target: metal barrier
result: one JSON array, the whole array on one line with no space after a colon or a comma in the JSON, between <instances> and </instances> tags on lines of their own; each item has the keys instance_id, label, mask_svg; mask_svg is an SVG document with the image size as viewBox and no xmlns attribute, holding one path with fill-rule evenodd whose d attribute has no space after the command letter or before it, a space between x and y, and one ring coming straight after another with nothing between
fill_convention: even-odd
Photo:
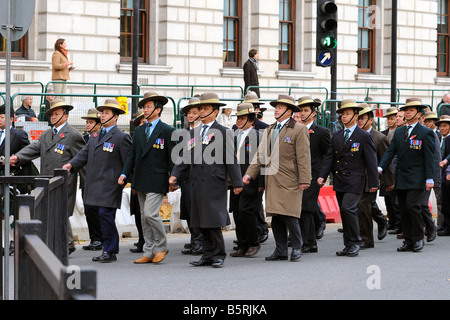
<instances>
[{"instance_id":1,"label":"metal barrier","mask_svg":"<svg viewBox=\"0 0 450 320\"><path fill-rule=\"evenodd\" d=\"M17 221L15 226L16 244L15 263L14 296L16 300L91 300L96 298L96 271L89 268L81 268L74 266L65 267L61 262L46 245L40 237L42 230L42 222L35 220L28 221ZM19 207L19 215L27 215L30 207Z\"/></svg>"},{"instance_id":2,"label":"metal barrier","mask_svg":"<svg viewBox=\"0 0 450 320\"><path fill-rule=\"evenodd\" d=\"M253 89L251 88L268 89L288 89L288 94L291 95L292 91L293 90L297 89L312 90L324 90L325 92L325 99L323 100L327 100L328 98L329 92L327 88L325 87L303 87L283 86L249 86L246 91L245 94L247 94L249 90Z\"/></svg>"},{"instance_id":3,"label":"metal barrier","mask_svg":"<svg viewBox=\"0 0 450 320\"><path fill-rule=\"evenodd\" d=\"M241 86L233 85L188 85L190 84L182 85L184 84L176 85L152 84L142 84L138 86L138 93L142 92L140 91L142 87L166 88L190 88L190 96L193 97L194 95L194 89L197 88L236 88L240 89L240 97L244 97L244 91L242 87Z\"/></svg>"},{"instance_id":4,"label":"metal barrier","mask_svg":"<svg viewBox=\"0 0 450 320\"><path fill-rule=\"evenodd\" d=\"M441 108L445 106L446 107L450 107L450 103L441 103L443 104L439 104L437 107L437 110L436 111L439 118L441 115Z\"/></svg>"}]
</instances>

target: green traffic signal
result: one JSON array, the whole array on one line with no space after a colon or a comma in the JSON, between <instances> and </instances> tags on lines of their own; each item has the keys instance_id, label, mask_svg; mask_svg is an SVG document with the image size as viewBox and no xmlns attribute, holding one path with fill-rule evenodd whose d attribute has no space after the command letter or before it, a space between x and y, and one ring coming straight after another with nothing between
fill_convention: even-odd
<instances>
[{"instance_id":1,"label":"green traffic signal","mask_svg":"<svg viewBox=\"0 0 450 320\"><path fill-rule=\"evenodd\" d=\"M332 49L336 48L337 44L337 39L332 36L327 36L321 39L321 43L323 47L328 49Z\"/></svg>"}]
</instances>

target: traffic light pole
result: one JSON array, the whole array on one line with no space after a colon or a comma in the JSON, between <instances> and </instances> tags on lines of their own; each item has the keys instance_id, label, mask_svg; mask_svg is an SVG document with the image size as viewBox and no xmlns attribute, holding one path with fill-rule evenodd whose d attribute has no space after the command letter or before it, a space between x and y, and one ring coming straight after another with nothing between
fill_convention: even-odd
<instances>
[{"instance_id":1,"label":"traffic light pole","mask_svg":"<svg viewBox=\"0 0 450 320\"><path fill-rule=\"evenodd\" d=\"M333 67L332 65L330 69L331 79L331 100L337 100L337 54L334 57L334 62ZM330 116L330 124L331 122L332 126L330 129L332 133L335 131L336 125L335 127L336 119L336 102L332 102L330 108L331 111ZM337 49L336 48L336 53L337 53Z\"/></svg>"}]
</instances>

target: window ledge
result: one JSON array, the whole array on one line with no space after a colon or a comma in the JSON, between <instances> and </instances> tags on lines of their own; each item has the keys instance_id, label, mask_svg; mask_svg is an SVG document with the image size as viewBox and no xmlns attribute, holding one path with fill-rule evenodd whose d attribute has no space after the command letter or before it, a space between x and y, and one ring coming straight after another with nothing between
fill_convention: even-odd
<instances>
[{"instance_id":1,"label":"window ledge","mask_svg":"<svg viewBox=\"0 0 450 320\"><path fill-rule=\"evenodd\" d=\"M316 75L316 73L310 72L306 72L291 70L278 70L276 73L277 78L283 80L313 80Z\"/></svg>"},{"instance_id":2,"label":"window ledge","mask_svg":"<svg viewBox=\"0 0 450 320\"><path fill-rule=\"evenodd\" d=\"M381 75L370 73L359 73L355 74L355 81L368 82L386 83L390 83L391 79L391 76L389 75Z\"/></svg>"},{"instance_id":3,"label":"window ledge","mask_svg":"<svg viewBox=\"0 0 450 320\"><path fill-rule=\"evenodd\" d=\"M173 67L167 66L151 65L143 64L139 64L138 66L139 74L150 74L165 75L170 73ZM131 74L132 72L132 64L126 63L119 63L121 64L116 64L116 68L119 74Z\"/></svg>"},{"instance_id":4,"label":"window ledge","mask_svg":"<svg viewBox=\"0 0 450 320\"><path fill-rule=\"evenodd\" d=\"M14 70L24 70L28 71L32 70L37 71L45 71L51 69L51 62L46 61L34 60L16 60L12 59L11 62L11 69ZM6 59L0 59L0 69L6 69Z\"/></svg>"},{"instance_id":5,"label":"window ledge","mask_svg":"<svg viewBox=\"0 0 450 320\"><path fill-rule=\"evenodd\" d=\"M242 68L225 67L220 69L220 73L222 77L231 77L242 78L244 74L244 73Z\"/></svg>"},{"instance_id":6,"label":"window ledge","mask_svg":"<svg viewBox=\"0 0 450 320\"><path fill-rule=\"evenodd\" d=\"M436 77L435 79L435 83L436 85L440 85L449 86L450 84L450 78L448 77Z\"/></svg>"}]
</instances>

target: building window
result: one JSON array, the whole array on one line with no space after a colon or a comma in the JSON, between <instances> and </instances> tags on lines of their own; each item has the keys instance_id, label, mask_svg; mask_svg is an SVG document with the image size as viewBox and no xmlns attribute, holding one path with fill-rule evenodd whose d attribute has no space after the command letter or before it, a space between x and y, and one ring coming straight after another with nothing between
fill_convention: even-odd
<instances>
[{"instance_id":1,"label":"building window","mask_svg":"<svg viewBox=\"0 0 450 320\"><path fill-rule=\"evenodd\" d=\"M26 58L27 56L27 32L22 38L16 41L11 42L11 57L14 58ZM0 37L0 58L6 58L6 40L1 34Z\"/></svg>"},{"instance_id":2,"label":"building window","mask_svg":"<svg viewBox=\"0 0 450 320\"><path fill-rule=\"evenodd\" d=\"M230 66L234 67L238 66L240 59L240 36L241 4L241 0L224 0L224 7L223 12L224 16L223 25L223 52L224 66Z\"/></svg>"},{"instance_id":3,"label":"building window","mask_svg":"<svg viewBox=\"0 0 450 320\"><path fill-rule=\"evenodd\" d=\"M437 14L438 14L437 25L437 76L449 76L449 44L448 11L448 0L437 0L438 5L438 9Z\"/></svg>"},{"instance_id":4,"label":"building window","mask_svg":"<svg viewBox=\"0 0 450 320\"><path fill-rule=\"evenodd\" d=\"M295 0L280 0L279 5L279 18L280 22L279 29L279 67L283 69L294 69L294 41L295 19Z\"/></svg>"},{"instance_id":5,"label":"building window","mask_svg":"<svg viewBox=\"0 0 450 320\"><path fill-rule=\"evenodd\" d=\"M375 0L359 0L358 7L358 72L368 72L366 73L374 72L375 50Z\"/></svg>"},{"instance_id":6,"label":"building window","mask_svg":"<svg viewBox=\"0 0 450 320\"><path fill-rule=\"evenodd\" d=\"M120 32L120 51L121 61L132 61L133 35L133 0L121 0ZM138 60L140 62L148 62L149 42L149 0L139 0L139 37Z\"/></svg>"}]
</instances>

